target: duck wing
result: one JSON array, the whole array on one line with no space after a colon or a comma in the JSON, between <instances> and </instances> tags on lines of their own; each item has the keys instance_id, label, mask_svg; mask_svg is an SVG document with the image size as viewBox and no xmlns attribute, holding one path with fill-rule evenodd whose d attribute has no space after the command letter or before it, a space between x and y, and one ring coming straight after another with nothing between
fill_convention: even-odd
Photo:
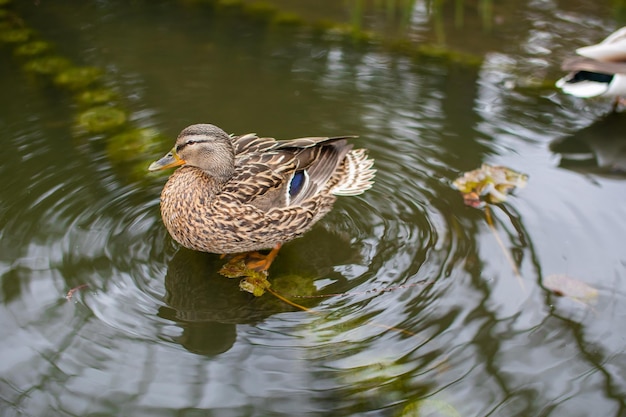
<instances>
[{"instance_id":1,"label":"duck wing","mask_svg":"<svg viewBox=\"0 0 626 417\"><path fill-rule=\"evenodd\" d=\"M339 165L352 146L347 143L347 137L314 137L280 141L270 138L259 138L254 135L245 135L233 139L236 155L235 163L236 167L235 174L223 189L223 193L234 197L241 203L253 205L262 210L267 211L274 208L285 208L299 205L323 191L329 189L328 183Z\"/></svg>"}]
</instances>

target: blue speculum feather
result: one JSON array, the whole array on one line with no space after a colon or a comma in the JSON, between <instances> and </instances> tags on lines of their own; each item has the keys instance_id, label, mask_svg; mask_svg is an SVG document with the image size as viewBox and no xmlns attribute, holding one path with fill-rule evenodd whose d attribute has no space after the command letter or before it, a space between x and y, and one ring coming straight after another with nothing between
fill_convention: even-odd
<instances>
[{"instance_id":1,"label":"blue speculum feather","mask_svg":"<svg viewBox=\"0 0 626 417\"><path fill-rule=\"evenodd\" d=\"M293 197L298 194L301 190L305 182L305 175L304 171L296 171L291 181L289 190L289 194L292 198Z\"/></svg>"}]
</instances>

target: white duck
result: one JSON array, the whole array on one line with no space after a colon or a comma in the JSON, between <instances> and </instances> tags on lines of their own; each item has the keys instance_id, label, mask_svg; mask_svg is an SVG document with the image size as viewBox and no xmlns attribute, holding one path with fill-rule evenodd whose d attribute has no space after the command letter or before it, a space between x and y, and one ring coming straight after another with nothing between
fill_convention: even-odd
<instances>
[{"instance_id":1,"label":"white duck","mask_svg":"<svg viewBox=\"0 0 626 417\"><path fill-rule=\"evenodd\" d=\"M575 51L580 57L570 58L563 63L562 69L571 72L557 81L556 86L568 94L583 98L602 96L616 97L614 108L621 102L625 102L622 96L626 96L626 27L623 27L612 34L599 44L579 48Z\"/></svg>"}]
</instances>

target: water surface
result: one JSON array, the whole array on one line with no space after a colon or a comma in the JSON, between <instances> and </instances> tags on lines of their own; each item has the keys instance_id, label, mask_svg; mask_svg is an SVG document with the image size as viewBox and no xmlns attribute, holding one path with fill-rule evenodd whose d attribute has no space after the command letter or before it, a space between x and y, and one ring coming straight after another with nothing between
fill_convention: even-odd
<instances>
[{"instance_id":1,"label":"water surface","mask_svg":"<svg viewBox=\"0 0 626 417\"><path fill-rule=\"evenodd\" d=\"M118 92L133 126L153 129L161 135L147 148L125 150L121 163L108 134L81 134L75 122L82 109L69 91L24 71L9 45L3 45L0 72L3 143L0 202L0 405L4 415L261 416L413 416L420 412L446 416L618 416L626 413L624 248L626 205L623 114L608 115L611 103L601 100L584 102L532 83L556 79L560 60L576 47L598 41L619 25L610 7L582 1L559 5L548 2L520 2L517 8L496 7L488 22L467 4L462 25L451 7L437 14L415 1L409 22L399 34L417 42L442 42L453 50L478 56L480 66L426 55L418 59L382 45L371 45L291 27L273 27L250 15L182 2L84 2L84 5L22 2L13 6L14 14L74 63L102 68L106 85ZM159 219L158 197L165 179L142 169L167 150L182 127L199 122L212 122L233 133L253 132L279 138L318 135L358 134L355 144L369 149L378 170L375 187L360 197L340 198L334 210L307 235L285 246L271 270L273 288L315 312L300 311L268 295L256 299L216 272L223 262L218 255L195 253L173 243ZM517 276L486 221L484 211L465 206L451 182L463 172L485 163L508 166L529 175L528 185L493 210L494 224L522 279ZM554 273L582 281L599 291L591 304L555 295L543 284ZM296 12L310 19L350 19L350 9L304 3ZM375 8L365 10L364 23L387 33L388 15ZM69 302L64 296L77 287Z\"/></svg>"}]
</instances>

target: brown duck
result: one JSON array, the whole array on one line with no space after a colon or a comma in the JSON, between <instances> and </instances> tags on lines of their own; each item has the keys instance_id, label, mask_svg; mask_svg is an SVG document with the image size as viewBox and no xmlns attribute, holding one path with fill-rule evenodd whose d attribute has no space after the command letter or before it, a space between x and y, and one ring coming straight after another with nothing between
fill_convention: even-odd
<instances>
[{"instance_id":1,"label":"brown duck","mask_svg":"<svg viewBox=\"0 0 626 417\"><path fill-rule=\"evenodd\" d=\"M186 128L180 133L172 150L162 158L150 165L149 170L153 171L180 166L169 178L161 193L161 212L164 223L171 236L184 247L194 250L222 254L241 253L273 248L268 255L248 263L248 267L263 271L267 270L282 244L304 234L332 208L337 196L351 196L361 194L372 186L375 173L372 160L367 157L365 149L353 149L347 140L353 137L311 137L280 141L270 138L261 138L254 134L231 136L218 127L208 124L196 124Z\"/></svg>"}]
</instances>

